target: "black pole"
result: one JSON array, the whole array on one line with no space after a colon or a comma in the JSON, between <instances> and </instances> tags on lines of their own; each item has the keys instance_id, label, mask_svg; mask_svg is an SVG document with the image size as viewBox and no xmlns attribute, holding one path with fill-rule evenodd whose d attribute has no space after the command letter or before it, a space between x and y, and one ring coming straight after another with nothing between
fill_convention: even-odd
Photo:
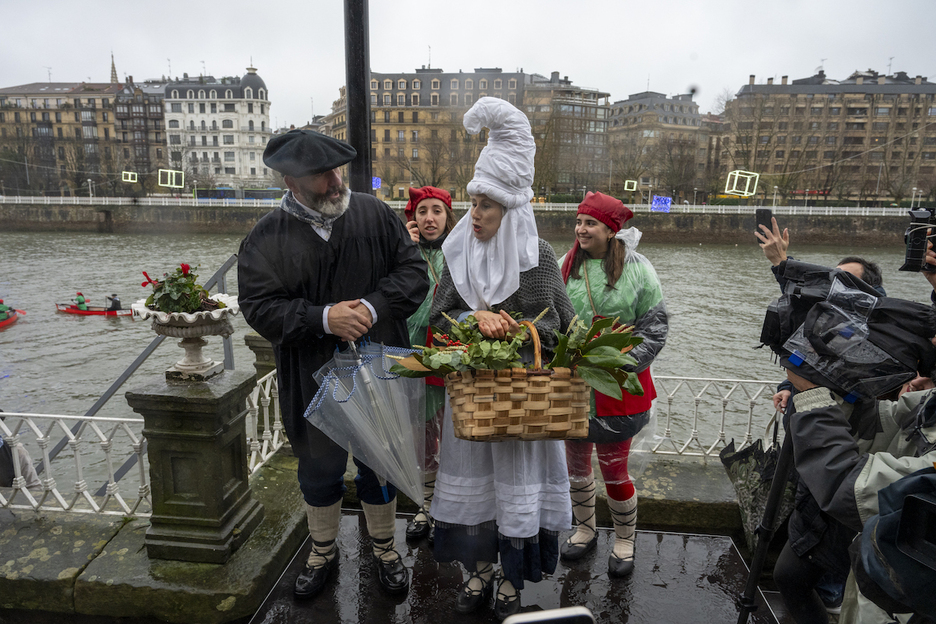
<instances>
[{"instance_id":1,"label":"black pole","mask_svg":"<svg viewBox=\"0 0 936 624\"><path fill-rule=\"evenodd\" d=\"M357 156L349 165L349 188L354 192L372 193L372 176L370 134L370 101L368 85L369 75L369 33L368 0L344 0L344 11L346 51L346 91L348 142L357 150Z\"/></svg>"},{"instance_id":2,"label":"black pole","mask_svg":"<svg viewBox=\"0 0 936 624\"><path fill-rule=\"evenodd\" d=\"M758 539L752 559L749 574L744 592L739 601L740 610L738 624L746 624L749 614L757 608L755 598L757 591L758 581L764 566L769 546L774 534L773 528L779 512L781 500L793 466L793 457L792 436L788 434L785 437L780 450L774 475L766 502L763 518L756 531Z\"/></svg>"}]
</instances>

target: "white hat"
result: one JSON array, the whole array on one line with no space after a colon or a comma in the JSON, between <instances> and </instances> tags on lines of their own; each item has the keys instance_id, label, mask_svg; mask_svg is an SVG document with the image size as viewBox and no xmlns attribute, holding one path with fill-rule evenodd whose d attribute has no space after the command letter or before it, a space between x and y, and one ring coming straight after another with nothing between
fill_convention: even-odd
<instances>
[{"instance_id":1,"label":"white hat","mask_svg":"<svg viewBox=\"0 0 936 624\"><path fill-rule=\"evenodd\" d=\"M528 118L519 109L502 99L491 97L481 97L464 116L464 125L469 134L478 134L484 126L490 130L489 138L476 163L474 177L467 187L468 193L474 195L483 194L509 209L527 205L533 197L534 157L536 148Z\"/></svg>"}]
</instances>

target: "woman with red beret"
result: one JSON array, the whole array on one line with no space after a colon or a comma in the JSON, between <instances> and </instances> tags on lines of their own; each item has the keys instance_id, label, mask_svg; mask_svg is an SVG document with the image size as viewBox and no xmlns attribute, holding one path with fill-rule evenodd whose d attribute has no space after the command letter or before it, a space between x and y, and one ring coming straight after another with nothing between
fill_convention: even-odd
<instances>
[{"instance_id":1,"label":"woman with red beret","mask_svg":"<svg viewBox=\"0 0 936 624\"><path fill-rule=\"evenodd\" d=\"M595 517L596 486L591 465L592 449L596 447L616 536L609 562L609 576L624 577L633 571L637 496L627 465L632 438L650 421L652 402L656 395L649 367L666 342L668 320L660 283L650 262L635 250L641 234L636 228L621 228L634 215L620 200L600 193L588 193L578 209L575 228L576 240L571 250L560 262L567 292L579 317L586 321L598 317L617 318L620 323L634 327L633 333L644 340L629 353L638 362L627 371L636 374L644 390L643 396L632 395L622 390L623 398L618 400L593 391L588 437L581 441L565 441L573 512L578 529L560 547L563 560L579 560L595 547L597 540Z\"/></svg>"},{"instance_id":2,"label":"woman with red beret","mask_svg":"<svg viewBox=\"0 0 936 624\"><path fill-rule=\"evenodd\" d=\"M407 321L411 344L419 345L427 344L430 311L436 287L445 265L441 247L447 236L458 221L451 208L451 196L447 191L431 186L409 189L409 200L404 210L411 239L418 244L421 254L428 265L430 287L425 299L419 308ZM442 378L431 377L427 379L426 398L426 423L424 481L425 502L407 526L406 533L407 540L418 540L428 536L431 544L433 521L428 511L433 498L438 460L440 418L444 406L445 392Z\"/></svg>"}]
</instances>

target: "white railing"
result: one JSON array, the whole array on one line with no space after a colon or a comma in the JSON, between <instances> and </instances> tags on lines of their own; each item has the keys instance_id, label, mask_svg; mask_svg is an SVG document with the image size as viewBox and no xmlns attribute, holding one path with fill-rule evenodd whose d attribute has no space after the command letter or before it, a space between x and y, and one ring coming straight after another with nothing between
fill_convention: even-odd
<instances>
[{"instance_id":1,"label":"white railing","mask_svg":"<svg viewBox=\"0 0 936 624\"><path fill-rule=\"evenodd\" d=\"M276 371L274 370L258 380L257 385L248 397L247 402L248 413L247 422L248 452L248 469L251 474L257 470L284 445L285 440L279 403ZM262 417L262 428L259 426Z\"/></svg>"},{"instance_id":2,"label":"white railing","mask_svg":"<svg viewBox=\"0 0 936 624\"><path fill-rule=\"evenodd\" d=\"M26 413L4 413L5 420L0 421L0 433L13 452L15 481L12 488L0 488L0 508L41 511L67 511L79 513L142 517L150 517L152 502L145 459L145 441L141 433L143 418L91 417ZM85 478L86 465L97 465L104 461L107 477L103 496L97 496ZM39 484L31 489L21 468L31 457L26 446L39 449L33 464L40 469ZM138 480L132 483L130 479L117 480L116 472L128 454L136 454ZM67 447L54 460L50 456L50 445L57 439L67 440ZM74 485L69 489L59 487L56 479L71 479ZM72 459L70 472L66 466L68 455ZM32 439L24 439L24 434L32 434ZM135 493L129 493L135 485Z\"/></svg>"},{"instance_id":3,"label":"white railing","mask_svg":"<svg viewBox=\"0 0 936 624\"><path fill-rule=\"evenodd\" d=\"M29 511L59 511L143 518L151 516L152 503L142 418L91 417L26 413L6 413L0 423L0 434L13 452L15 481L12 488L0 488L0 508ZM748 445L761 435L760 429L775 415L771 400L777 385L776 381L655 376L658 396L656 400L657 430L651 447L643 451L658 456L680 456L698 458L704 461L716 456L731 437L739 448ZM286 443L281 417L276 374L274 370L261 378L247 399L246 422L249 472L254 473ZM28 483L29 476L21 468L24 451L41 469L38 485ZM129 474L118 480L118 469L131 454L136 456L136 464ZM67 447L55 458L50 458L50 445L60 438L67 440ZM89 466L98 474L106 472L106 479L92 485L85 478ZM72 488L59 487L58 481L71 481Z\"/></svg>"},{"instance_id":4,"label":"white railing","mask_svg":"<svg viewBox=\"0 0 936 624\"><path fill-rule=\"evenodd\" d=\"M144 518L151 516L152 505L145 439L142 435L143 419L137 417L119 418L6 412L0 423L0 435L12 451L15 477L12 487L0 488L0 508L29 511L60 511ZM254 473L283 446L285 439L279 405L275 371L260 379L247 399L246 421L249 473ZM132 454L137 460L129 473L118 480L119 469ZM51 457L51 448L58 439L67 440L67 446L55 457ZM29 481L34 475L23 470L30 464L41 469L37 484ZM95 483L88 483L87 472L108 475ZM68 481L74 484L70 489L59 486L58 481Z\"/></svg>"},{"instance_id":5,"label":"white railing","mask_svg":"<svg viewBox=\"0 0 936 624\"><path fill-rule=\"evenodd\" d=\"M0 196L0 204L23 205L73 205L96 206L127 206L132 205L186 207L271 207L279 204L280 199L194 199L187 191L184 196L177 197L167 196L136 198L125 197L33 196ZM824 215L859 216L889 216L907 218L908 207L867 207L803 206L772 206L764 204L742 206L678 204L674 202L668 212L678 214L753 214L757 208L770 207L776 214L820 216ZM534 212L568 212L574 214L579 206L574 203L533 203ZM630 209L637 213L655 213L647 203L632 204L625 202ZM452 202L453 209L463 211L470 210L470 202ZM387 202L394 210L403 211L406 201L392 200Z\"/></svg>"},{"instance_id":6,"label":"white railing","mask_svg":"<svg viewBox=\"0 0 936 624\"><path fill-rule=\"evenodd\" d=\"M754 433L754 427L766 425L775 413L772 401L778 381L653 376L658 396L656 400L657 436L650 450L654 455L675 455L700 457L704 460L716 455L727 443L729 434L735 441L738 449L752 443L761 432Z\"/></svg>"}]
</instances>

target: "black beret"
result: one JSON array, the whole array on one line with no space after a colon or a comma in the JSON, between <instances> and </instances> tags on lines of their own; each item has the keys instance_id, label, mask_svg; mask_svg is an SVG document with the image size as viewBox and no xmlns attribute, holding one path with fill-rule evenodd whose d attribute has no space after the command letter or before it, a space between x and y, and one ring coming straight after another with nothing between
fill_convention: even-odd
<instances>
[{"instance_id":1,"label":"black beret","mask_svg":"<svg viewBox=\"0 0 936 624\"><path fill-rule=\"evenodd\" d=\"M326 172L348 163L358 154L351 145L320 133L309 130L291 130L285 134L274 136L269 142L263 153L263 161L268 167L285 175L299 177Z\"/></svg>"}]
</instances>

